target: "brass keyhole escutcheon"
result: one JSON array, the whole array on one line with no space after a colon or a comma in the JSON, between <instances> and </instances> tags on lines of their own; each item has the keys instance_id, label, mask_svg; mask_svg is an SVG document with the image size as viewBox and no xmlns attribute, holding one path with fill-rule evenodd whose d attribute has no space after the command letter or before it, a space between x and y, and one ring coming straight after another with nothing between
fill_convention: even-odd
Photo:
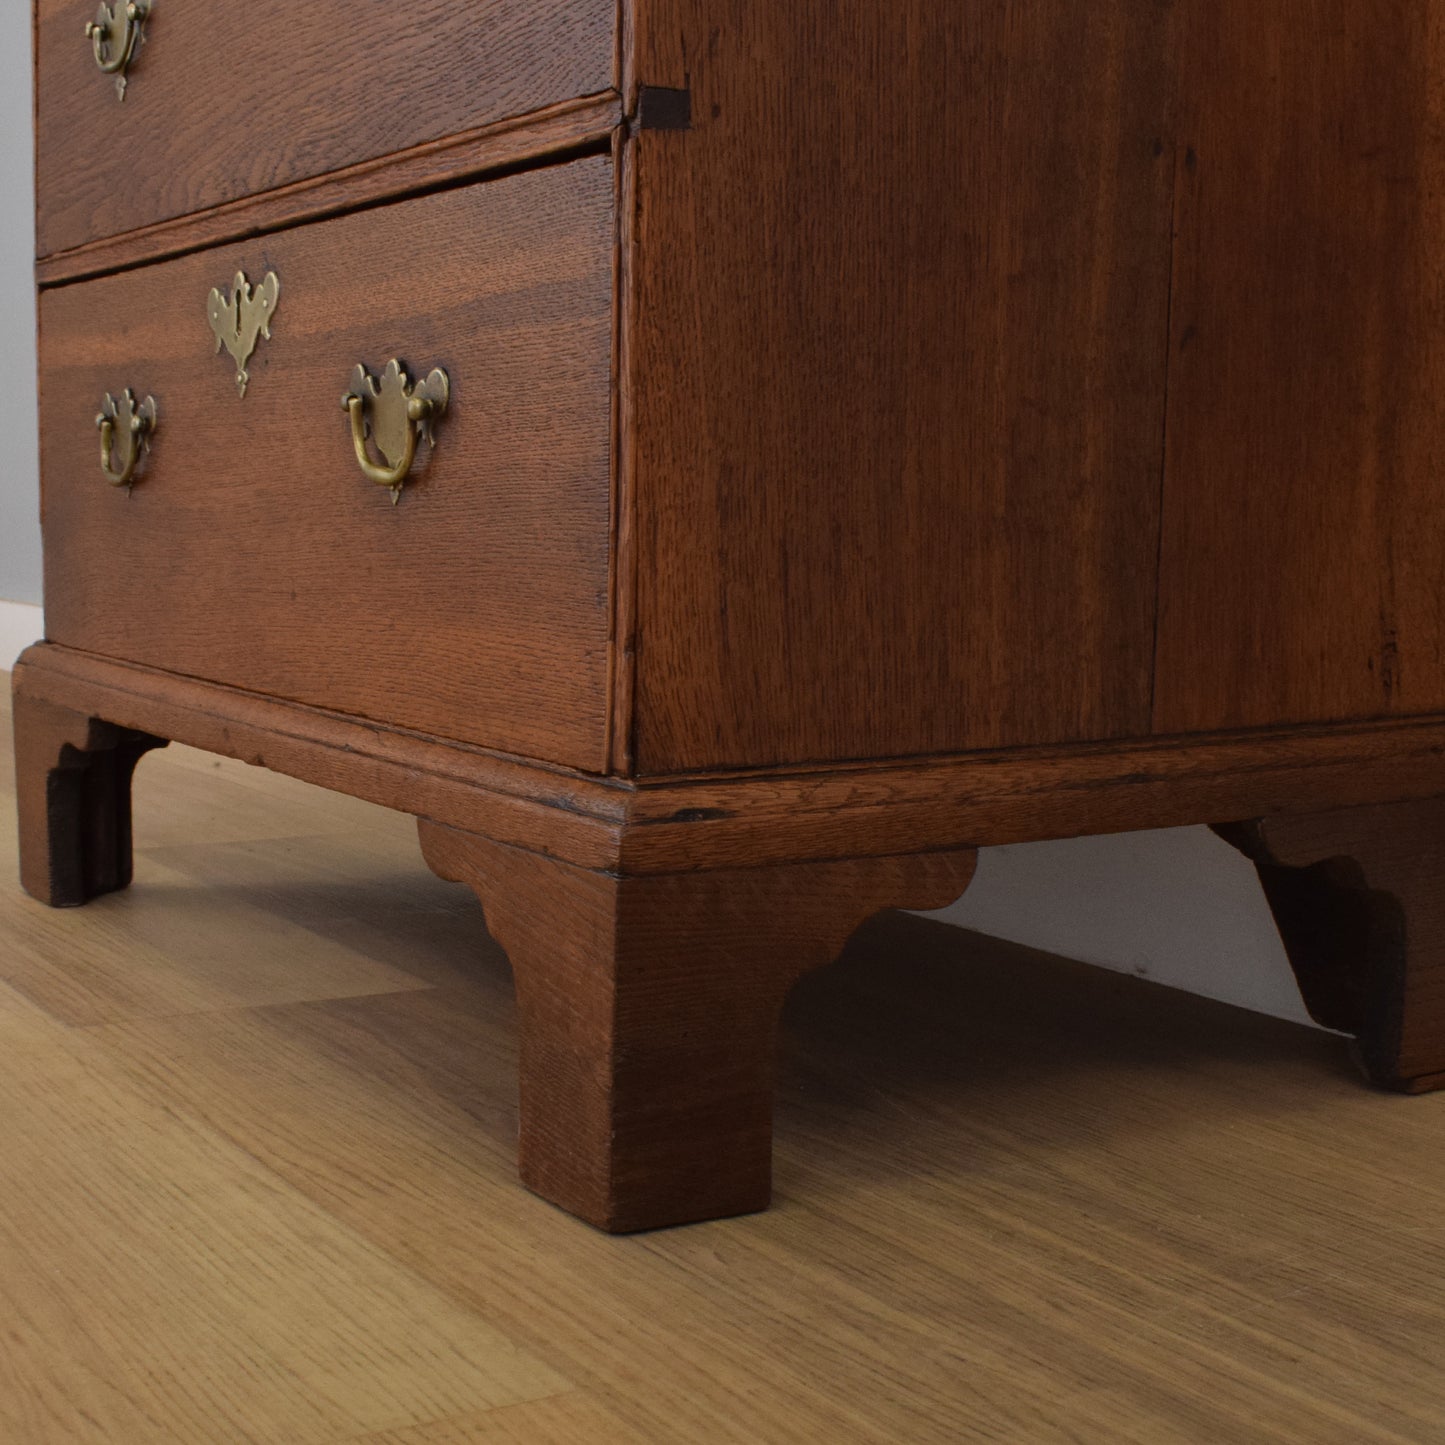
<instances>
[{"instance_id":1,"label":"brass keyhole escutcheon","mask_svg":"<svg viewBox=\"0 0 1445 1445\"><path fill-rule=\"evenodd\" d=\"M229 295L218 288L210 292L207 305L209 325L216 340L217 353L224 347L231 356L237 368L236 382L239 394L244 399L249 379L247 364L261 337L271 339L270 324L279 301L280 283L275 272L268 272L258 287L253 288L243 272L237 272Z\"/></svg>"},{"instance_id":2,"label":"brass keyhole escutcheon","mask_svg":"<svg viewBox=\"0 0 1445 1445\"><path fill-rule=\"evenodd\" d=\"M104 0L98 8L95 20L86 24L85 35L91 42L96 64L103 73L116 76L117 97L124 102L127 85L127 72L144 38L142 29L151 9L151 0Z\"/></svg>"},{"instance_id":3,"label":"brass keyhole escutcheon","mask_svg":"<svg viewBox=\"0 0 1445 1445\"><path fill-rule=\"evenodd\" d=\"M451 386L446 372L436 369L414 385L397 359L390 360L378 381L359 363L341 405L349 414L356 462L369 481L391 489L393 504L397 504L414 462L419 439L424 438L434 446L433 423L448 407ZM384 457L385 465L373 461L368 450L368 433Z\"/></svg>"},{"instance_id":4,"label":"brass keyhole escutcheon","mask_svg":"<svg viewBox=\"0 0 1445 1445\"><path fill-rule=\"evenodd\" d=\"M158 412L155 397L148 396L138 404L132 390L127 388L118 399L107 393L95 422L101 436L101 466L108 482L117 487L133 486L137 468L143 454L149 450L150 439L156 429Z\"/></svg>"}]
</instances>

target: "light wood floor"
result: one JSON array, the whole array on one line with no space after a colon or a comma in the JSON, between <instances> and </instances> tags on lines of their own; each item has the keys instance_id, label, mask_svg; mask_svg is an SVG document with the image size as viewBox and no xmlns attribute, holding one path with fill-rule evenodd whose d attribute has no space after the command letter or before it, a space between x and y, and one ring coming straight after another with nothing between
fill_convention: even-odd
<instances>
[{"instance_id":1,"label":"light wood floor","mask_svg":"<svg viewBox=\"0 0 1445 1445\"><path fill-rule=\"evenodd\" d=\"M788 1017L774 1211L754 1218L617 1241L590 1231L523 1192L513 1177L514 1036L509 974L470 894L426 873L408 820L230 763L173 748L142 763L137 783L137 884L130 893L62 914L0 889L0 1443L441 1445L475 1442L1136 1442L1143 1444L1445 1442L1445 1098L1391 1099L1357 1086L1333 1038L895 915L860 933L841 965L806 982ZM13 878L13 804L7 782L0 839Z\"/></svg>"}]
</instances>

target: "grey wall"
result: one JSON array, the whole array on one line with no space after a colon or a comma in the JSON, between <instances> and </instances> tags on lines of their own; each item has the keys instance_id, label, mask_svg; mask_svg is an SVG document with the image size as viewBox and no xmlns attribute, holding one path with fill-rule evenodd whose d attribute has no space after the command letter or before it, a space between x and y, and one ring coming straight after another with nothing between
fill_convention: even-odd
<instances>
[{"instance_id":1,"label":"grey wall","mask_svg":"<svg viewBox=\"0 0 1445 1445\"><path fill-rule=\"evenodd\" d=\"M1285 1018L1309 1021L1252 864L1205 828L1186 828L986 849L981 853L977 877L964 898L938 916L964 927Z\"/></svg>"},{"instance_id":2,"label":"grey wall","mask_svg":"<svg viewBox=\"0 0 1445 1445\"><path fill-rule=\"evenodd\" d=\"M30 48L9 43L0 47L0 206L0 599L36 603L41 599L41 557L38 518L39 506L34 347L35 321L33 290L33 183ZM23 0L0 0L8 21L24 15ZM24 35L30 31L28 23L19 28Z\"/></svg>"}]
</instances>

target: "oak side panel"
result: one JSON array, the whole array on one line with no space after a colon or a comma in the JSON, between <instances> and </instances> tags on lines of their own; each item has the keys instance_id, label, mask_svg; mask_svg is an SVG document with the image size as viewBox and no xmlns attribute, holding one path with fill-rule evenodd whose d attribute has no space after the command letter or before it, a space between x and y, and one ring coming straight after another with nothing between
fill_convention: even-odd
<instances>
[{"instance_id":1,"label":"oak side panel","mask_svg":"<svg viewBox=\"0 0 1445 1445\"><path fill-rule=\"evenodd\" d=\"M1173 163L1168 144L1170 12L1125 0L938 4L754 5L732 0L638 0L636 73L641 86L691 87L691 129L642 130L637 139L629 387L636 427L636 761L641 772L922 753L1143 734L1149 723Z\"/></svg>"},{"instance_id":2,"label":"oak side panel","mask_svg":"<svg viewBox=\"0 0 1445 1445\"><path fill-rule=\"evenodd\" d=\"M95 0L38 0L36 15L38 110L37 245L41 255L204 208L612 87L615 67L615 0L409 0L403 7L372 0L247 0L156 0L123 102L118 102L113 80L99 72L83 28L96 12Z\"/></svg>"},{"instance_id":3,"label":"oak side panel","mask_svg":"<svg viewBox=\"0 0 1445 1445\"><path fill-rule=\"evenodd\" d=\"M1156 726L1163 733L1439 711L1445 704L1445 512L1440 505L1440 460L1445 443L1445 97L1439 56L1445 52L1445 18L1438 6L1395 0L1216 1L1189 6L1173 319Z\"/></svg>"},{"instance_id":4,"label":"oak side panel","mask_svg":"<svg viewBox=\"0 0 1445 1445\"><path fill-rule=\"evenodd\" d=\"M41 433L48 638L76 648L592 771L605 771L608 672L612 310L615 240L612 163L602 156L357 214L46 293L41 302ZM451 374L452 402L399 505L359 473L340 397L358 361L376 373L396 355L417 375L439 365ZM231 357L215 354L205 300L243 268L255 282L274 268L282 284L271 336L252 357L248 394L239 400ZM130 495L103 479L94 419L103 395L129 386L159 400L156 442Z\"/></svg>"}]
</instances>

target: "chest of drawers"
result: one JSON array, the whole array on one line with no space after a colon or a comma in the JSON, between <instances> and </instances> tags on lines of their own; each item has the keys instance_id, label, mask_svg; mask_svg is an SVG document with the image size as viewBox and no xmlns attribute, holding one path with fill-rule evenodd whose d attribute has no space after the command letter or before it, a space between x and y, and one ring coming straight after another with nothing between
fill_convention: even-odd
<instances>
[{"instance_id":1,"label":"chest of drawers","mask_svg":"<svg viewBox=\"0 0 1445 1445\"><path fill-rule=\"evenodd\" d=\"M1439 245L1445 102L1424 61L1445 39L1427 3L1233 0L765 5L733 0L345 3L37 0L39 282L47 638L14 673L23 884L42 901L72 906L130 882L130 774L146 750L176 739L414 813L430 864L473 887L513 964L519 998L521 1174L536 1191L602 1227L629 1230L758 1209L767 1202L776 1021L789 986L878 908L943 906L967 887L979 845L1207 821L1255 859L1312 1012L1352 1037L1374 1082L1415 1092L1445 1083L1445 965L1436 902L1445 835L1445 513L1434 501L1445 420L1445 299Z\"/></svg>"}]
</instances>

